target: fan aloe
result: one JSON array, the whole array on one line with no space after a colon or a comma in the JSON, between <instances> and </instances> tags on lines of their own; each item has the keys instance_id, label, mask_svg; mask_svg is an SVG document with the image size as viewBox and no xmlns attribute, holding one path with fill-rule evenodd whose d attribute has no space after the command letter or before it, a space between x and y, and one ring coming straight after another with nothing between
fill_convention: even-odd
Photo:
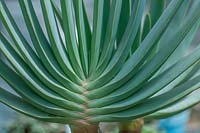
<instances>
[{"instance_id":1,"label":"fan aloe","mask_svg":"<svg viewBox=\"0 0 200 133\"><path fill-rule=\"evenodd\" d=\"M200 98L196 91L200 86L200 75L195 75L199 68L200 52L200 47L195 48L189 55L185 55L197 31L200 24L200 0L172 0L167 6L165 0L154 0L150 1L150 8L147 10L146 0L94 0L93 21L92 27L90 26L83 0L60 0L60 7L57 5L55 0L40 0L41 6L46 28L47 34L43 32L33 6L31 0L18 0L26 25L27 29L32 41L28 42L20 30L6 5L4 0L0 0L0 19L7 31L11 39L9 39L2 33L0 33L0 50L10 64L0 58L0 75L15 91L18 95L13 94L7 91L3 88L0 89L0 101L12 108L27 115L44 121L76 125L85 124L96 124L100 122L120 122L127 121L139 118L160 118L172 115L182 111L198 103Z\"/></svg>"}]
</instances>

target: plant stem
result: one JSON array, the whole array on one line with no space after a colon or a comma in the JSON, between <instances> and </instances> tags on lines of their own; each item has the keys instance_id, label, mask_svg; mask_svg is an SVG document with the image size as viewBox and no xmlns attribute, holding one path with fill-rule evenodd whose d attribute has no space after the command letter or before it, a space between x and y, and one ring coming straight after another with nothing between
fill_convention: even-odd
<instances>
[{"instance_id":1,"label":"plant stem","mask_svg":"<svg viewBox=\"0 0 200 133\"><path fill-rule=\"evenodd\" d=\"M72 133L98 133L99 127L98 125L83 125L81 126L70 126L71 128Z\"/></svg>"},{"instance_id":2,"label":"plant stem","mask_svg":"<svg viewBox=\"0 0 200 133\"><path fill-rule=\"evenodd\" d=\"M142 128L144 123L143 119L136 119L136 120L125 122L123 122L119 123L119 133L141 133L142 132Z\"/></svg>"}]
</instances>

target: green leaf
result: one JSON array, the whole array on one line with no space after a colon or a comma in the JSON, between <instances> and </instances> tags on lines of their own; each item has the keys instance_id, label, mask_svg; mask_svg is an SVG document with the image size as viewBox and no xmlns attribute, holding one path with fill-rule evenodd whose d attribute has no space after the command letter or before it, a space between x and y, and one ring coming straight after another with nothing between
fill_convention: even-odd
<instances>
[{"instance_id":1,"label":"green leaf","mask_svg":"<svg viewBox=\"0 0 200 133\"><path fill-rule=\"evenodd\" d=\"M122 2L122 6L121 13L117 13L120 14L120 19L118 27L117 36L117 42L119 43L121 40L126 29L126 27L129 21L129 19L131 15L131 10L133 9L131 9L133 2L132 0L123 0Z\"/></svg>"},{"instance_id":2,"label":"green leaf","mask_svg":"<svg viewBox=\"0 0 200 133\"><path fill-rule=\"evenodd\" d=\"M149 14L146 14L144 18L144 22L142 23L144 23L142 29L142 39L143 41L149 32L150 32L152 24L151 23L151 19Z\"/></svg>"},{"instance_id":3,"label":"green leaf","mask_svg":"<svg viewBox=\"0 0 200 133\"><path fill-rule=\"evenodd\" d=\"M73 119L72 118L64 117L60 117L50 114L44 112L37 109L28 103L26 102L22 99L6 91L1 88L0 89L0 102L1 102L15 110L31 117L39 119L44 121L53 122L62 123L64 124L69 123L73 123Z\"/></svg>"},{"instance_id":4,"label":"green leaf","mask_svg":"<svg viewBox=\"0 0 200 133\"><path fill-rule=\"evenodd\" d=\"M12 48L10 43L7 40L1 33L0 36L0 50L8 59L15 69L17 71L20 73L24 80L26 80L27 84L31 87L36 91L41 94L41 93L47 95L49 94L47 93L52 93L53 97L54 95L60 97L61 96L65 98L65 99L72 100L73 98L76 102L83 103L85 102L84 97L82 97L79 95L75 93L73 93L66 89L62 87L62 88L58 86L49 88L48 89L45 85L49 85L50 84L48 81L44 86L42 83L35 75L26 64ZM73 105L71 101L68 101L66 100L66 104L71 105L69 106ZM73 107L79 107L78 105L74 104L75 106ZM47 76L45 79L48 78ZM61 95L59 96L57 94Z\"/></svg>"},{"instance_id":5,"label":"green leaf","mask_svg":"<svg viewBox=\"0 0 200 133\"><path fill-rule=\"evenodd\" d=\"M161 69L161 71L165 69L170 65L173 64L183 56L186 52L191 44L191 42L193 39L195 35L197 29L199 25L198 22L191 31L183 41L181 45L180 44L169 58L167 62L165 63ZM174 29L181 26L182 25L184 21L184 17L187 17L186 13L188 8L189 8L190 1L184 0L179 10L175 16L174 16L173 20L170 24L168 28L162 37L161 36L160 42L165 41L167 40L165 39L169 37L174 33Z\"/></svg>"},{"instance_id":6,"label":"green leaf","mask_svg":"<svg viewBox=\"0 0 200 133\"><path fill-rule=\"evenodd\" d=\"M105 0L95 0L94 3L93 20L93 29L92 38L91 49L90 66L89 75L90 75L95 71L97 64L99 60L100 51L101 41L102 34L103 18L103 14L104 4Z\"/></svg>"},{"instance_id":7,"label":"green leaf","mask_svg":"<svg viewBox=\"0 0 200 133\"><path fill-rule=\"evenodd\" d=\"M61 6L63 18L63 24L64 22L63 29L65 37L65 41L67 45L66 45L68 50L70 62L75 72L81 79L85 79L85 77L82 68L80 58L78 47L78 44L76 38L75 28L75 24L74 20L73 15L72 1L70 0L62 0L61 2Z\"/></svg>"},{"instance_id":8,"label":"green leaf","mask_svg":"<svg viewBox=\"0 0 200 133\"><path fill-rule=\"evenodd\" d=\"M105 43L105 40L107 29L111 29L108 24L109 22L109 18L111 10L111 5L111 0L105 0L104 2L103 17L102 29L101 42L100 50L100 54L102 54L102 51L105 46L104 47ZM114 2L112 2L112 3L116 3Z\"/></svg>"},{"instance_id":9,"label":"green leaf","mask_svg":"<svg viewBox=\"0 0 200 133\"><path fill-rule=\"evenodd\" d=\"M115 46L113 45L115 45L115 41L117 34L118 25L120 20L120 14L122 6L122 3L124 2L115 0L113 1L112 2L110 12L108 23L108 27L110 27L106 29L106 34L105 39L104 46L102 50L102 52L98 65L104 62L105 64L105 60L107 63L109 59L110 60L111 57ZM95 74L90 77L91 80L95 79L98 75L94 75L96 74L94 73Z\"/></svg>"},{"instance_id":10,"label":"green leaf","mask_svg":"<svg viewBox=\"0 0 200 133\"><path fill-rule=\"evenodd\" d=\"M196 47L189 54L185 54L188 50L198 30L200 23L200 1L176 0L171 0L165 10L166 0L151 0L148 5L146 0L95 0L93 7L93 22L90 26L84 0L40 0L41 7L44 20L45 32L43 31L32 2L31 0L20 0L19 3L26 26L21 28L27 28L31 41L27 41L24 34L20 30L6 4L5 0L0 0L0 19L10 39L0 32L0 54L4 55L0 60L0 76L17 94L15 95L0 86L0 101L10 107L17 111L40 120L51 122L73 124L77 125L96 124L100 122L118 122L136 119L141 117L150 118L159 118L173 115L186 109L194 105L200 101L199 97L197 93L200 86L200 76L198 72L200 64L200 46Z\"/></svg>"},{"instance_id":11,"label":"green leaf","mask_svg":"<svg viewBox=\"0 0 200 133\"><path fill-rule=\"evenodd\" d=\"M58 81L64 86L68 89L78 93L81 93L82 91L79 87L68 79L61 69L56 60L52 52L50 45L43 32L37 18L32 4L30 0L23 0L19 1L26 24L35 49L36 49L37 53L39 56L42 62L45 67L54 78Z\"/></svg>"},{"instance_id":12,"label":"green leaf","mask_svg":"<svg viewBox=\"0 0 200 133\"><path fill-rule=\"evenodd\" d=\"M194 79L186 82L167 92L158 96L153 97L149 99L148 99L132 108L126 109L122 111L111 114L105 115L100 115L92 118L88 121L96 122L101 121L110 121L108 122L115 121L119 121L136 119L143 116L148 115L167 106L169 106L175 102L183 98L187 95L196 90L200 87L199 80L200 82L200 76L199 76Z\"/></svg>"},{"instance_id":13,"label":"green leaf","mask_svg":"<svg viewBox=\"0 0 200 133\"><path fill-rule=\"evenodd\" d=\"M58 116L73 117L77 118L81 118L80 114L78 117L77 112L74 112L61 108L58 106L44 99L39 96L33 91L31 89L23 80L21 77L16 74L13 70L9 68L9 66L4 63L4 62L0 60L0 75L18 94L30 104L37 108L38 109L43 111L47 113L53 114Z\"/></svg>"},{"instance_id":14,"label":"green leaf","mask_svg":"<svg viewBox=\"0 0 200 133\"><path fill-rule=\"evenodd\" d=\"M62 14L60 10L55 1L56 0L51 0L52 6L55 13L62 28L63 28L63 19Z\"/></svg>"},{"instance_id":15,"label":"green leaf","mask_svg":"<svg viewBox=\"0 0 200 133\"><path fill-rule=\"evenodd\" d=\"M165 118L170 116L175 115L190 108L195 105L199 103L200 101L199 90L197 90L195 91L186 97L177 102L176 102L170 106L156 112L145 117L146 118L157 118L155 119Z\"/></svg>"},{"instance_id":16,"label":"green leaf","mask_svg":"<svg viewBox=\"0 0 200 133\"><path fill-rule=\"evenodd\" d=\"M150 5L150 13L152 24L152 26L156 24L157 21L162 14L165 8L166 4L166 0L151 0Z\"/></svg>"},{"instance_id":17,"label":"green leaf","mask_svg":"<svg viewBox=\"0 0 200 133\"><path fill-rule=\"evenodd\" d=\"M52 6L50 1L41 1L40 0L42 9L47 31L48 35L52 48L54 55L56 58L60 66L65 73L67 75L74 81L79 81L77 82L81 83L80 79L74 72L65 49L62 43L61 38L60 38L58 29L55 18Z\"/></svg>"},{"instance_id":18,"label":"green leaf","mask_svg":"<svg viewBox=\"0 0 200 133\"><path fill-rule=\"evenodd\" d=\"M138 88L134 88L136 89L140 89L134 94L132 93L133 89L131 88L132 86L127 84L123 87L122 87L113 93L100 99L96 99L92 101L88 104L89 107L94 108L99 108L99 109L92 110L95 111L103 113L104 108L105 108L106 112L114 112L119 110L117 109L122 109L126 107L127 106L133 106L139 102L151 96L157 92L162 89L166 89L164 87L166 86L177 78L182 74L185 72L197 62L198 62L200 58L199 49L197 49L193 54L186 56L188 57L183 58L178 62L157 76ZM176 81L177 82L179 83L184 77L183 77ZM106 107L102 107L103 106L104 106Z\"/></svg>"},{"instance_id":19,"label":"green leaf","mask_svg":"<svg viewBox=\"0 0 200 133\"><path fill-rule=\"evenodd\" d=\"M123 38L117 50L110 61L111 62L107 62L110 60L107 60L101 64L95 74L98 78L92 82L87 86L89 90L102 86L107 82L111 80L116 73L118 72L125 60L129 53L125 52L126 50L130 51L131 46L134 39L137 33L142 16L144 10L145 4L145 0L140 0L142 1L136 1L134 5L134 7L132 11L131 19L130 19L125 32L123 36ZM108 65L106 64L109 63ZM104 72L104 68L105 70ZM106 70L105 68L106 67Z\"/></svg>"},{"instance_id":20,"label":"green leaf","mask_svg":"<svg viewBox=\"0 0 200 133\"><path fill-rule=\"evenodd\" d=\"M89 55L88 56L87 40L85 25L86 21L85 23L84 17L84 9L83 4L84 4L82 0L74 0L73 2L74 4L76 20L77 29L78 33L79 45L79 50L80 54L81 62L85 76L88 76L89 66L88 68L89 63L88 59Z\"/></svg>"},{"instance_id":21,"label":"green leaf","mask_svg":"<svg viewBox=\"0 0 200 133\"><path fill-rule=\"evenodd\" d=\"M138 73L139 64L140 66L140 64L143 60L145 54L143 53L148 52L148 49L152 48L149 46L155 44L154 41L156 41L155 36L151 36L154 34L156 34L158 38L161 35L157 33L162 32L163 29L164 31L164 25L165 23L167 27L167 22L164 20L166 19L165 13L169 17L172 15L171 18L177 9L179 5L180 7L181 2L173 1L171 5L170 4L168 10L172 11L171 13L171 15L166 8L166 11L161 18L160 19L159 23L157 23L157 24L159 28L155 28L156 26L151 30L152 35L150 33L133 55L129 58L120 71L114 78L111 82L104 87L99 88L92 91L88 94L88 97L95 99L95 98L99 98L108 94L116 89L125 83L131 78L132 78L132 79L128 82L131 83L132 88L134 88L141 84L138 83L143 81L140 79L143 78L147 77L147 74ZM163 59L168 57L166 56L164 56L163 52L164 50L166 54L171 51L169 50L174 47L176 46L174 45L170 47L168 47L169 51L165 51L165 48L163 48L163 51L160 51L160 54L156 56L156 57L149 65L145 65L146 68L145 69L150 72L149 74L154 71L151 70L156 68L156 67L160 67L158 65L159 59L163 60ZM131 77L136 74L135 73L137 73L137 74L140 78L136 77L134 78ZM109 86L109 90L106 91L104 89ZM172 41L178 41L174 36L174 40ZM164 58L160 58L160 56L161 54ZM97 93L98 93L98 97L94 94ZM173 7L174 9L174 11L170 9ZM95 89L93 88L89 88L90 90ZM167 44L169 42L163 42ZM171 42L172 37L169 41ZM179 43L180 42L177 42L177 46ZM151 63L151 68L149 68ZM91 83L90 85L95 85ZM190 22L191 26L193 25ZM187 27L188 29L191 27ZM137 84L136 86L133 84ZM95 86L96 88L99 86ZM151 41L147 40L150 39ZM178 32L175 33L178 34ZM136 91L136 89L133 90ZM130 82L133 81L135 82Z\"/></svg>"},{"instance_id":22,"label":"green leaf","mask_svg":"<svg viewBox=\"0 0 200 133\"><path fill-rule=\"evenodd\" d=\"M6 6L4 2L0 2L0 6L2 6L0 14L0 16L5 24L7 29L12 37L14 41L15 45L22 55L25 61L29 66L42 82L47 83L48 87L52 88L50 89L58 88L62 88L62 90L64 90L64 86L63 88L55 79L54 80L51 76L46 70L41 63L41 62L35 53L29 45L23 36L19 29L15 23ZM5 38L1 35L2 40L4 40L5 46L9 45ZM10 46L12 46L11 44Z\"/></svg>"}]
</instances>

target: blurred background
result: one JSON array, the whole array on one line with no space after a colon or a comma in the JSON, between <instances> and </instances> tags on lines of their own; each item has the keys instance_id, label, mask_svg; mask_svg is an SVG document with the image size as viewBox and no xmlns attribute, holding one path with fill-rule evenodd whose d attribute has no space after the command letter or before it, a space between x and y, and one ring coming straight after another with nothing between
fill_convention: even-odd
<instances>
[{"instance_id":1,"label":"blurred background","mask_svg":"<svg viewBox=\"0 0 200 133\"><path fill-rule=\"evenodd\" d=\"M48 124L40 122L37 121L18 114L4 105L0 103L0 133L5 133L9 131L11 133L22 133L21 130L16 128L16 127L21 128L26 128L27 132L29 132L29 128L33 129L36 131L33 133L40 133L45 132L43 133L52 132L50 133L64 132L64 125L52 124ZM186 133L200 133L200 105L198 105L186 113L185 114L189 116L189 120L187 123L186 129ZM26 28L23 19L17 0L5 0L12 14L21 30L24 34L26 37L28 41L30 41L30 37L29 36ZM159 126L158 121L149 122L145 127L144 130L145 133L152 133L156 132L160 133L163 131L156 131L156 130ZM33 3L37 14L39 19L40 19L41 24L45 31L43 18L41 12L40 3L39 5L39 0L33 0ZM88 13L89 19L92 20L92 4L93 6L92 0L85 0ZM200 33L200 32L198 32L195 39L194 40L192 46L198 45L196 44L199 43L200 37L199 39ZM9 86L0 78L0 84L3 88L7 88L10 92ZM0 31L5 33L6 34L7 34L3 27L0 21ZM111 130L112 129L112 125L108 126L110 127L104 127L102 128L107 128L107 130ZM176 119L177 122L182 120L180 119ZM3 58L1 54L0 58ZM48 129L52 129L51 131Z\"/></svg>"}]
</instances>

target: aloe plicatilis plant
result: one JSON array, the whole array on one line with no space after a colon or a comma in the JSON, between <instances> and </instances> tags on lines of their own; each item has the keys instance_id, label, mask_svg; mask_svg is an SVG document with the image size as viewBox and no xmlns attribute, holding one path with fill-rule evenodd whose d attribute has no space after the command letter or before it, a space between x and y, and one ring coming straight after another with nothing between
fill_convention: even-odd
<instances>
[{"instance_id":1,"label":"aloe plicatilis plant","mask_svg":"<svg viewBox=\"0 0 200 133\"><path fill-rule=\"evenodd\" d=\"M197 92L200 85L200 77L197 73L199 67L200 53L200 49L198 45L190 54L185 55L198 29L200 22L200 0L173 0L168 4L163 0L151 0L149 9L146 0L94 0L93 19L93 23L90 25L83 0L61 0L60 5L56 4L56 0L40 0L43 15L47 34L43 31L36 14L31 0L18 0L20 6L28 32L31 38L31 42L27 41L21 32L6 5L4 0L0 0L0 19L7 31L11 39L0 32L0 52L6 57L6 61L0 58L0 75L15 91L19 95L15 95L5 90L6 88L0 88L0 101L15 110L24 114L35 118L41 120L49 122L69 124L80 132L84 132L83 128L87 129L87 132L98 132L98 124L101 122L119 122L121 131L130 129L124 129L129 121L137 121L142 118L162 118L176 114L200 102L200 97Z\"/></svg>"}]
</instances>

